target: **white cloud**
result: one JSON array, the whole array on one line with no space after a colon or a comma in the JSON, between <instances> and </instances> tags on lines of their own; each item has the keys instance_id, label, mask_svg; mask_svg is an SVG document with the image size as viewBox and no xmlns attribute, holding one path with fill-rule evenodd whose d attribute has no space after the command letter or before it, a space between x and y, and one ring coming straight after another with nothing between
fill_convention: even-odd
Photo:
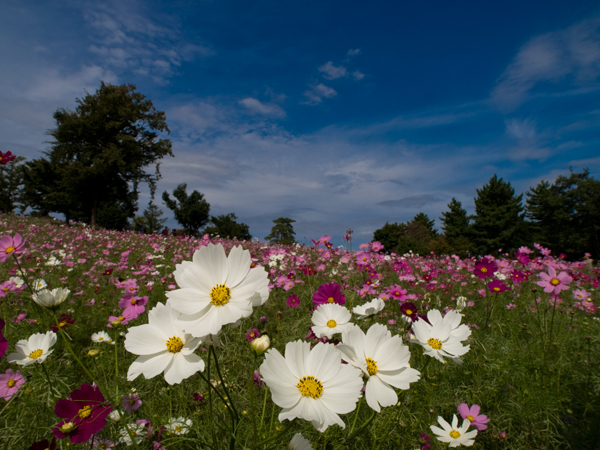
<instances>
[{"instance_id":1,"label":"white cloud","mask_svg":"<svg viewBox=\"0 0 600 450\"><path fill-rule=\"evenodd\" d=\"M353 78L358 81L358 80L362 80L365 76L364 74L357 70L352 73Z\"/></svg>"},{"instance_id":2,"label":"white cloud","mask_svg":"<svg viewBox=\"0 0 600 450\"><path fill-rule=\"evenodd\" d=\"M535 122L529 119L511 119L505 121L506 130L508 135L514 138L519 139L530 139L535 138L536 134L536 129Z\"/></svg>"},{"instance_id":3,"label":"white cloud","mask_svg":"<svg viewBox=\"0 0 600 450\"><path fill-rule=\"evenodd\" d=\"M348 56L355 56L361 53L361 50L359 49L349 49L347 53Z\"/></svg>"},{"instance_id":4,"label":"white cloud","mask_svg":"<svg viewBox=\"0 0 600 450\"><path fill-rule=\"evenodd\" d=\"M318 68L319 71L324 73L324 78L332 80L343 77L347 75L347 69L343 66L334 66L332 61L328 61L327 63L322 66Z\"/></svg>"},{"instance_id":5,"label":"white cloud","mask_svg":"<svg viewBox=\"0 0 600 450\"><path fill-rule=\"evenodd\" d=\"M311 85L310 89L304 92L304 96L307 96L307 101L301 103L312 105L315 105L321 103L323 98L331 98L337 95L337 91L332 88L321 83L316 85Z\"/></svg>"},{"instance_id":6,"label":"white cloud","mask_svg":"<svg viewBox=\"0 0 600 450\"><path fill-rule=\"evenodd\" d=\"M239 101L239 103L243 105L252 112L256 114L273 117L285 117L286 113L280 106L272 103L270 104L265 104L254 98L249 97Z\"/></svg>"},{"instance_id":7,"label":"white cloud","mask_svg":"<svg viewBox=\"0 0 600 450\"><path fill-rule=\"evenodd\" d=\"M534 37L521 48L511 63L500 77L496 86L491 93L491 101L502 110L511 110L517 107L529 98L533 89L542 82L557 82L567 80L569 84L583 85L595 83L600 73L600 18L591 18L578 23L564 30L548 33ZM573 76L567 79L568 74Z\"/></svg>"}]
</instances>

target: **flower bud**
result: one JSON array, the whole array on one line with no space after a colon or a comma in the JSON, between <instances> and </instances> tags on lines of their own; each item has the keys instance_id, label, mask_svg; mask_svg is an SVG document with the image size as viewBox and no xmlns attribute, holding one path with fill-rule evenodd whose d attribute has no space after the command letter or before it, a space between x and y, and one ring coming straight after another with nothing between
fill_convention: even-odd
<instances>
[{"instance_id":1,"label":"flower bud","mask_svg":"<svg viewBox=\"0 0 600 450\"><path fill-rule=\"evenodd\" d=\"M270 346L270 339L267 334L255 339L250 343L251 348L255 355L260 356L268 350Z\"/></svg>"},{"instance_id":2,"label":"flower bud","mask_svg":"<svg viewBox=\"0 0 600 450\"><path fill-rule=\"evenodd\" d=\"M41 306L51 308L59 305L64 302L64 301L70 293L69 289L57 288L49 292L49 289L44 289L37 293L32 296L32 298L35 302Z\"/></svg>"},{"instance_id":3,"label":"flower bud","mask_svg":"<svg viewBox=\"0 0 600 450\"><path fill-rule=\"evenodd\" d=\"M121 416L118 410L113 410L108 416L108 417L111 421L116 422L120 421L121 417Z\"/></svg>"},{"instance_id":4,"label":"flower bud","mask_svg":"<svg viewBox=\"0 0 600 450\"><path fill-rule=\"evenodd\" d=\"M75 427L73 423L71 422L67 422L63 424L60 429L61 431L62 432L66 434L72 431Z\"/></svg>"},{"instance_id":5,"label":"flower bud","mask_svg":"<svg viewBox=\"0 0 600 450\"><path fill-rule=\"evenodd\" d=\"M93 357L97 356L99 354L99 350L95 349L92 349L88 351L88 356Z\"/></svg>"}]
</instances>

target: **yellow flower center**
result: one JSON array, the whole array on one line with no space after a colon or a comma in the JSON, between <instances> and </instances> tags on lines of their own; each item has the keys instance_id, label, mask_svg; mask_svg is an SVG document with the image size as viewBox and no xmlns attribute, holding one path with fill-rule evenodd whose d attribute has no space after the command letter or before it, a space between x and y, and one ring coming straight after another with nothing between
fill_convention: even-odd
<instances>
[{"instance_id":1,"label":"yellow flower center","mask_svg":"<svg viewBox=\"0 0 600 450\"><path fill-rule=\"evenodd\" d=\"M378 368L377 367L377 362L371 358L366 358L367 366L367 370L370 376L371 376L377 373Z\"/></svg>"},{"instance_id":2,"label":"yellow flower center","mask_svg":"<svg viewBox=\"0 0 600 450\"><path fill-rule=\"evenodd\" d=\"M184 345L182 341L179 337L174 336L167 340L166 345L168 351L172 353L176 353L180 352Z\"/></svg>"},{"instance_id":3,"label":"yellow flower center","mask_svg":"<svg viewBox=\"0 0 600 450\"><path fill-rule=\"evenodd\" d=\"M494 291L498 292L499 290L500 292L500 288L498 287L494 287L494 289L493 287Z\"/></svg>"},{"instance_id":4,"label":"yellow flower center","mask_svg":"<svg viewBox=\"0 0 600 450\"><path fill-rule=\"evenodd\" d=\"M488 269L487 271L487 268L483 267L481 268L481 272L486 273L487 273Z\"/></svg>"},{"instance_id":5,"label":"yellow flower center","mask_svg":"<svg viewBox=\"0 0 600 450\"><path fill-rule=\"evenodd\" d=\"M66 323L67 322L63 321L59 323L59 327L63 328L66 324Z\"/></svg>"},{"instance_id":6,"label":"yellow flower center","mask_svg":"<svg viewBox=\"0 0 600 450\"><path fill-rule=\"evenodd\" d=\"M138 302L134 299L131 299L131 304L134 305Z\"/></svg>"},{"instance_id":7,"label":"yellow flower center","mask_svg":"<svg viewBox=\"0 0 600 450\"><path fill-rule=\"evenodd\" d=\"M323 385L319 380L314 377L310 376L305 376L299 380L297 386L303 396L312 398L316 399L322 396L323 390Z\"/></svg>"},{"instance_id":8,"label":"yellow flower center","mask_svg":"<svg viewBox=\"0 0 600 450\"><path fill-rule=\"evenodd\" d=\"M88 418L91 414L92 413L90 405L86 405L81 409L79 409L78 414L80 418L84 419Z\"/></svg>"},{"instance_id":9,"label":"yellow flower center","mask_svg":"<svg viewBox=\"0 0 600 450\"><path fill-rule=\"evenodd\" d=\"M223 284L219 284L213 288L210 294L211 302L216 306L222 306L228 303L231 296L231 291L228 287Z\"/></svg>"},{"instance_id":10,"label":"yellow flower center","mask_svg":"<svg viewBox=\"0 0 600 450\"><path fill-rule=\"evenodd\" d=\"M442 347L442 343L440 340L432 338L430 338L429 340L428 338L428 343L433 349L440 350Z\"/></svg>"},{"instance_id":11,"label":"yellow flower center","mask_svg":"<svg viewBox=\"0 0 600 450\"><path fill-rule=\"evenodd\" d=\"M132 398L129 400L129 404L133 406L135 404L135 400L136 399Z\"/></svg>"},{"instance_id":12,"label":"yellow flower center","mask_svg":"<svg viewBox=\"0 0 600 450\"><path fill-rule=\"evenodd\" d=\"M411 315L413 314L413 311L409 309L407 311L406 309L406 314L410 316Z\"/></svg>"},{"instance_id":13,"label":"yellow flower center","mask_svg":"<svg viewBox=\"0 0 600 450\"><path fill-rule=\"evenodd\" d=\"M13 387L16 383L15 380L11 379L7 382L7 386L9 387Z\"/></svg>"},{"instance_id":14,"label":"yellow flower center","mask_svg":"<svg viewBox=\"0 0 600 450\"><path fill-rule=\"evenodd\" d=\"M7 287L3 288L4 293L5 292L8 292L10 290L8 289L10 288Z\"/></svg>"},{"instance_id":15,"label":"yellow flower center","mask_svg":"<svg viewBox=\"0 0 600 450\"><path fill-rule=\"evenodd\" d=\"M98 340L101 341L105 338L102 337L98 337Z\"/></svg>"},{"instance_id":16,"label":"yellow flower center","mask_svg":"<svg viewBox=\"0 0 600 450\"><path fill-rule=\"evenodd\" d=\"M37 349L29 354L29 358L34 359L36 359L42 356L43 352L43 350L41 349Z\"/></svg>"},{"instance_id":17,"label":"yellow flower center","mask_svg":"<svg viewBox=\"0 0 600 450\"><path fill-rule=\"evenodd\" d=\"M475 420L475 418L471 415L467 415L467 417L466 417L470 422L474 422Z\"/></svg>"},{"instance_id":18,"label":"yellow flower center","mask_svg":"<svg viewBox=\"0 0 600 450\"><path fill-rule=\"evenodd\" d=\"M14 246L10 246L5 249L5 251L8 255L9 254L15 251L15 247Z\"/></svg>"},{"instance_id":19,"label":"yellow flower center","mask_svg":"<svg viewBox=\"0 0 600 450\"><path fill-rule=\"evenodd\" d=\"M333 328L337 326L337 322L336 321L332 319L327 322L327 325L329 328Z\"/></svg>"},{"instance_id":20,"label":"yellow flower center","mask_svg":"<svg viewBox=\"0 0 600 450\"><path fill-rule=\"evenodd\" d=\"M454 430L453 430L448 434L454 439L456 439L460 437L460 433L458 431Z\"/></svg>"},{"instance_id":21,"label":"yellow flower center","mask_svg":"<svg viewBox=\"0 0 600 450\"><path fill-rule=\"evenodd\" d=\"M178 433L182 432L183 428L183 427L179 425L175 427L175 432Z\"/></svg>"},{"instance_id":22,"label":"yellow flower center","mask_svg":"<svg viewBox=\"0 0 600 450\"><path fill-rule=\"evenodd\" d=\"M558 278L553 278L552 280L551 278L550 284L554 285L555 286L559 285L560 284L560 280L556 279Z\"/></svg>"},{"instance_id":23,"label":"yellow flower center","mask_svg":"<svg viewBox=\"0 0 600 450\"><path fill-rule=\"evenodd\" d=\"M327 302L331 304L332 303L334 303L334 299L333 297L329 297L327 300Z\"/></svg>"}]
</instances>

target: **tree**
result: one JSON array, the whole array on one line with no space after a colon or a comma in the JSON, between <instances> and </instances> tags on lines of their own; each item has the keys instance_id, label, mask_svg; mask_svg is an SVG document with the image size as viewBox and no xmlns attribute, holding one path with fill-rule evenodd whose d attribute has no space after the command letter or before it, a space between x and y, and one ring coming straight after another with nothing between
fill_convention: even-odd
<instances>
[{"instance_id":1,"label":"tree","mask_svg":"<svg viewBox=\"0 0 600 450\"><path fill-rule=\"evenodd\" d=\"M48 201L42 198L41 202L52 206L51 211L62 212L66 210L75 210L87 216L94 230L101 213L106 221L117 223L123 220L115 215L115 210L122 209L128 217L132 217L137 209L138 187L141 182L149 183L152 194L160 177L159 160L172 153L170 139L159 139L159 133L168 132L165 113L155 109L150 100L137 91L134 85L115 86L101 82L101 86L93 95L88 93L84 98L75 100L78 105L74 112L62 108L53 113L57 127L47 133L55 139L51 143L51 149L45 153L51 166L45 166L55 171L54 180L44 185L52 191L44 193L37 192L39 196L58 194L59 200ZM144 167L156 163L155 174L145 172ZM39 169L44 167L32 165Z\"/></svg>"},{"instance_id":2,"label":"tree","mask_svg":"<svg viewBox=\"0 0 600 450\"><path fill-rule=\"evenodd\" d=\"M292 224L297 221L289 218L281 217L280 218L273 220L274 224L269 235L264 238L273 243L277 243L287 245L291 245L295 243L295 234Z\"/></svg>"},{"instance_id":3,"label":"tree","mask_svg":"<svg viewBox=\"0 0 600 450\"><path fill-rule=\"evenodd\" d=\"M386 221L386 224L382 227L376 230L373 234L373 241L379 241L384 247L384 252L389 253L394 252L399 242L400 238L404 235L404 231L407 226L403 223L390 223Z\"/></svg>"},{"instance_id":4,"label":"tree","mask_svg":"<svg viewBox=\"0 0 600 450\"><path fill-rule=\"evenodd\" d=\"M187 234L194 235L199 235L199 229L208 223L209 219L210 205L204 198L203 194L195 190L188 196L186 191L187 187L187 183L180 183L173 192L173 195L177 201L171 199L167 191L163 192L162 198L167 207L173 211L177 221L184 229Z\"/></svg>"},{"instance_id":5,"label":"tree","mask_svg":"<svg viewBox=\"0 0 600 450\"><path fill-rule=\"evenodd\" d=\"M386 223L383 227L375 231L372 240L381 242L384 246L384 251L404 254L410 251L422 255L429 253L435 247L436 250L444 248L443 241L437 242L439 238L437 231L434 229L435 221L430 219L425 213L418 213L412 220L405 223Z\"/></svg>"},{"instance_id":6,"label":"tree","mask_svg":"<svg viewBox=\"0 0 600 450\"><path fill-rule=\"evenodd\" d=\"M504 252L514 251L522 245L529 244L528 230L524 217L522 202L523 195L516 196L510 182L506 182L494 175L486 185L476 191L478 196L474 199L476 215L472 217L472 239L475 251L481 255L496 253L500 248Z\"/></svg>"},{"instance_id":7,"label":"tree","mask_svg":"<svg viewBox=\"0 0 600 450\"><path fill-rule=\"evenodd\" d=\"M527 193L527 216L531 221L531 228L534 241L551 249L556 253L565 253L569 259L577 260L582 258L586 252L591 253L595 259L600 256L599 234L600 230L600 181L596 180L589 176L589 170L585 169L580 173L572 173L567 177L560 175L552 185L545 181L541 182Z\"/></svg>"},{"instance_id":8,"label":"tree","mask_svg":"<svg viewBox=\"0 0 600 450\"><path fill-rule=\"evenodd\" d=\"M454 198L448 203L449 212L443 212L441 220L445 238L448 246L448 251L454 253L463 258L467 256L467 251L470 250L472 244L469 239L470 231L470 220L465 209L463 208L461 203Z\"/></svg>"},{"instance_id":9,"label":"tree","mask_svg":"<svg viewBox=\"0 0 600 450\"><path fill-rule=\"evenodd\" d=\"M437 231L434 227L435 227L435 220L431 219L425 214L421 212L422 213L419 213L413 218L411 222L416 223L422 223L427 230L428 230L431 237L433 237L437 236L438 232Z\"/></svg>"},{"instance_id":10,"label":"tree","mask_svg":"<svg viewBox=\"0 0 600 450\"><path fill-rule=\"evenodd\" d=\"M23 183L23 172L21 163L27 159L21 156L18 156L5 164L0 164L0 210L5 213L9 212L12 213L17 206L21 201L21 194Z\"/></svg>"},{"instance_id":11,"label":"tree","mask_svg":"<svg viewBox=\"0 0 600 450\"><path fill-rule=\"evenodd\" d=\"M151 234L157 233L162 230L168 218L162 218L163 214L162 210L154 204L151 201L148 207L141 216L136 216L133 220L133 231L141 231L143 226L144 233Z\"/></svg>"},{"instance_id":12,"label":"tree","mask_svg":"<svg viewBox=\"0 0 600 450\"><path fill-rule=\"evenodd\" d=\"M235 238L239 240L250 240L252 237L249 232L249 227L246 223L237 223L237 217L233 212L226 215L210 216L210 221L213 225L205 228L203 233L207 233L211 236L217 235L221 237L226 237L230 239Z\"/></svg>"}]
</instances>

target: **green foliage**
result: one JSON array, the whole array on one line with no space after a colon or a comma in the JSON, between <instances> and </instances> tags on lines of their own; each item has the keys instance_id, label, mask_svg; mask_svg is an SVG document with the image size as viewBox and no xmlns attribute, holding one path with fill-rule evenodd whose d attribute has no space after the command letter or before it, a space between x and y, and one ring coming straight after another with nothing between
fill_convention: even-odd
<instances>
[{"instance_id":1,"label":"green foliage","mask_svg":"<svg viewBox=\"0 0 600 450\"><path fill-rule=\"evenodd\" d=\"M477 196L474 200L475 204L475 214L472 218L471 236L475 252L480 255L495 254L500 248L504 252L510 252L515 250L520 246L529 244L528 230L524 217L522 202L523 195L516 196L510 182L506 182L494 175L487 184L477 191Z\"/></svg>"},{"instance_id":2,"label":"green foliage","mask_svg":"<svg viewBox=\"0 0 600 450\"><path fill-rule=\"evenodd\" d=\"M574 260L581 259L586 252L591 253L593 258L600 258L600 182L589 176L589 172L586 168L582 173L572 173L567 177L560 175L552 185L545 181L541 182L527 193L527 216L531 221L531 225L534 241L551 249L556 253L565 253L569 259Z\"/></svg>"},{"instance_id":3,"label":"green foliage","mask_svg":"<svg viewBox=\"0 0 600 450\"><path fill-rule=\"evenodd\" d=\"M443 251L446 245L442 237L438 235L437 230L434 229L435 221L430 219L425 213L418 213L412 220L405 223L387 223L381 228L376 230L373 235L373 241L380 241L384 246L384 251L391 253L404 254L411 251L417 254L423 255L427 254L431 251Z\"/></svg>"},{"instance_id":4,"label":"green foliage","mask_svg":"<svg viewBox=\"0 0 600 450\"><path fill-rule=\"evenodd\" d=\"M448 252L455 254L462 257L467 257L469 251L472 245L469 239L470 231L470 220L467 215L467 211L463 208L461 203L454 198L448 203L449 212L442 212L442 218L440 218L442 224L442 228L448 248Z\"/></svg>"},{"instance_id":5,"label":"green foliage","mask_svg":"<svg viewBox=\"0 0 600 450\"><path fill-rule=\"evenodd\" d=\"M209 219L210 205L204 198L204 194L194 190L189 197L186 191L187 187L187 183L180 183L173 192L173 195L177 201L171 199L167 191L163 192L162 198L167 207L173 211L177 221L184 229L187 234L194 235L199 235L199 229L208 223Z\"/></svg>"},{"instance_id":6,"label":"green foliage","mask_svg":"<svg viewBox=\"0 0 600 450\"><path fill-rule=\"evenodd\" d=\"M229 213L229 214L209 217L212 225L205 228L203 233L207 233L211 236L216 236L225 237L229 239L246 240L253 239L249 232L249 226L244 223L238 223L235 213Z\"/></svg>"},{"instance_id":7,"label":"green foliage","mask_svg":"<svg viewBox=\"0 0 600 450\"><path fill-rule=\"evenodd\" d=\"M273 220L274 224L269 235L264 238L272 243L288 245L295 244L295 233L292 224L297 221L289 218L281 217L280 218Z\"/></svg>"},{"instance_id":8,"label":"green foliage","mask_svg":"<svg viewBox=\"0 0 600 450\"><path fill-rule=\"evenodd\" d=\"M132 217L137 209L138 185L142 182L148 183L152 192L160 175L158 161L167 155L172 155L170 139L159 139L159 133L169 132L164 112L157 111L146 97L137 92L134 85L115 86L101 82L101 86L96 92L76 101L78 105L74 112L60 108L53 114L57 127L48 133L53 139L50 150L45 153L49 160L34 160L28 167L29 175L26 180L27 197L34 209L64 213L67 217L84 216L95 227L96 223L112 228L121 226L127 217ZM146 173L144 167L156 163L155 174Z\"/></svg>"},{"instance_id":9,"label":"green foliage","mask_svg":"<svg viewBox=\"0 0 600 450\"><path fill-rule=\"evenodd\" d=\"M135 231L139 231L143 228L144 232L148 234L157 233L162 230L168 218L162 218L163 214L162 210L151 202L148 207L141 216L136 216L133 220L133 224L132 229Z\"/></svg>"},{"instance_id":10,"label":"green foliage","mask_svg":"<svg viewBox=\"0 0 600 450\"><path fill-rule=\"evenodd\" d=\"M23 176L22 163L26 158L18 155L15 159L4 165L0 165L0 210L5 213L14 211L14 210L21 201L21 192L24 181Z\"/></svg>"},{"instance_id":11,"label":"green foliage","mask_svg":"<svg viewBox=\"0 0 600 450\"><path fill-rule=\"evenodd\" d=\"M384 252L389 253L394 252L394 250L398 245L400 237L404 234L404 230L406 226L404 223L390 223L386 221L384 226L376 230L373 234L373 241L379 241L384 247Z\"/></svg>"}]
</instances>

